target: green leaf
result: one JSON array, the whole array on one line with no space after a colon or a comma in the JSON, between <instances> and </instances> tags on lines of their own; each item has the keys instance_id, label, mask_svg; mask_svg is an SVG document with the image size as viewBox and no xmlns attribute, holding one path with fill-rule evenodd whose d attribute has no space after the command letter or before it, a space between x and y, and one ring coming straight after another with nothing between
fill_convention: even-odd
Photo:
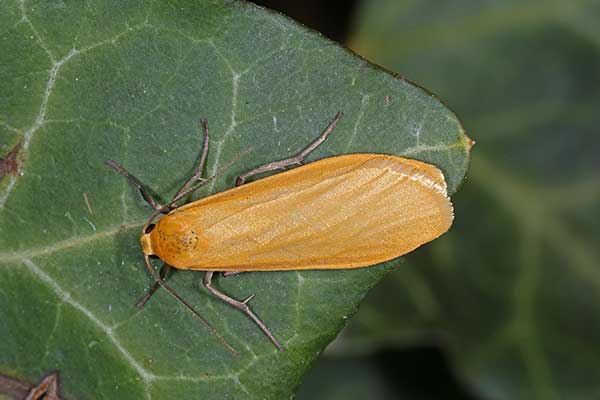
<instances>
[{"instance_id":1,"label":"green leaf","mask_svg":"<svg viewBox=\"0 0 600 400\"><path fill-rule=\"evenodd\" d=\"M395 263L358 270L242 274L216 282L223 291L239 299L256 292L252 306L286 347L279 353L251 321L199 288L200 273L176 272L168 281L214 325L242 355L237 359L189 313L165 293L159 292L141 312L133 305L150 283L140 252L139 230L152 211L122 177L104 165L104 159L115 159L148 185L163 202L171 197L192 170L199 157L201 135L197 120L208 117L212 138L206 174L213 174L249 145L254 150L231 167L199 196L231 187L237 175L259 164L291 155L314 139L339 109L346 113L331 138L311 156L311 160L348 152L376 152L410 156L437 164L445 173L452 193L463 179L468 159L468 140L454 114L426 91L375 67L336 44L282 16L239 1L195 1L134 3L105 1L89 3L3 2L1 13L1 60L0 137L2 156L19 144L18 173L5 173L0 186L0 373L35 383L48 371L58 371L66 398L288 398L314 360L356 310L363 296Z\"/></svg>"},{"instance_id":2,"label":"green leaf","mask_svg":"<svg viewBox=\"0 0 600 400\"><path fill-rule=\"evenodd\" d=\"M600 165L598 132L600 101L600 9L597 1L559 2L555 1L485 2L457 1L443 5L435 1L370 0L364 3L352 44L361 54L432 89L458 112L477 145L467 181L455 199L456 223L449 234L426 249L408 257L410 263L393 274L367 301L345 337L335 349L340 352L366 344L372 346L405 346L424 341L438 343L450 352L457 371L485 399L596 399L600 388L600 247Z\"/></svg>"}]
</instances>

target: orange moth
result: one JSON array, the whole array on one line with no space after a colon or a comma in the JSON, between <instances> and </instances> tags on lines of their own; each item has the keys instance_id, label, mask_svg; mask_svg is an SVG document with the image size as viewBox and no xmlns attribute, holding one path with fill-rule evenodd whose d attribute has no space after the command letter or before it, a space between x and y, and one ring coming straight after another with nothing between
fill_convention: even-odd
<instances>
[{"instance_id":1,"label":"orange moth","mask_svg":"<svg viewBox=\"0 0 600 400\"><path fill-rule=\"evenodd\" d=\"M265 164L239 177L236 187L178 207L176 202L213 178L200 178L208 150L208 126L204 120L204 146L200 162L194 175L182 187L167 205L161 206L150 196L141 183L113 161L106 162L123 175L137 188L156 211L142 230L141 242L147 265L156 282L153 287L138 305L143 305L159 286L164 287L198 317L232 350L231 346L190 306L164 283L169 267L205 271L203 284L212 294L247 314L279 349L283 347L247 304L250 299L238 301L212 287L211 280L214 272L236 273L241 272L360 268L387 261L405 254L445 233L451 227L453 211L443 173L433 165L414 160L384 154L350 154L328 158L303 165L304 158L327 138L341 116L340 111L317 139L293 157ZM284 169L299 166L281 173L243 184L248 177L270 171ZM149 257L159 257L165 264L157 276ZM154 225L153 220L161 213L166 214Z\"/></svg>"}]
</instances>

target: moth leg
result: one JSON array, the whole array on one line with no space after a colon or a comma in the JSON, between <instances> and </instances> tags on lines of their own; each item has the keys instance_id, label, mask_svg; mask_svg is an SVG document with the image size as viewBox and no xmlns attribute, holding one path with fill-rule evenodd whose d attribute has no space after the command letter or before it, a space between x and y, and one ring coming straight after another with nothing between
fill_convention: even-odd
<instances>
[{"instance_id":1,"label":"moth leg","mask_svg":"<svg viewBox=\"0 0 600 400\"><path fill-rule=\"evenodd\" d=\"M143 297L139 299L135 306L140 309L143 308L148 301L156 291L161 286L159 282L155 281L154 283L148 290ZM165 281L168 276L173 268L164 262L159 272L160 280Z\"/></svg>"},{"instance_id":2,"label":"moth leg","mask_svg":"<svg viewBox=\"0 0 600 400\"><path fill-rule=\"evenodd\" d=\"M227 277L237 275L242 273L245 271L226 271L222 272L222 274L223 277Z\"/></svg>"},{"instance_id":3,"label":"moth leg","mask_svg":"<svg viewBox=\"0 0 600 400\"><path fill-rule=\"evenodd\" d=\"M142 196L147 203L154 209L158 212L162 212L162 207L150 194L148 190L145 185L141 183L138 179L133 176L125 169L120 165L112 160L105 160L105 164L112 168L117 172L123 176L128 180L129 184L139 190Z\"/></svg>"},{"instance_id":4,"label":"moth leg","mask_svg":"<svg viewBox=\"0 0 600 400\"><path fill-rule=\"evenodd\" d=\"M235 308L245 313L252 321L256 323L263 332L269 339L280 351L283 347L266 326L251 309L247 304L254 296L254 294L242 301L236 300L224 294L211 286L211 283L214 272L208 271L204 273L203 282L203 286L207 289L216 297Z\"/></svg>"},{"instance_id":5,"label":"moth leg","mask_svg":"<svg viewBox=\"0 0 600 400\"><path fill-rule=\"evenodd\" d=\"M180 194L188 190L195 182L199 180L203 180L201 177L206 161L209 147L209 134L208 121L204 119L199 120L203 130L203 145L200 159L195 169L193 174L181 187L173 197L172 201L176 199Z\"/></svg>"},{"instance_id":6,"label":"moth leg","mask_svg":"<svg viewBox=\"0 0 600 400\"><path fill-rule=\"evenodd\" d=\"M324 142L335 127L342 115L342 111L338 111L335 116L318 138L311 143L298 153L291 157L282 160L270 162L262 165L243 174L237 177L235 186L238 186L244 183L246 179L252 176L266 172L284 169L290 166L297 166L302 165L307 156Z\"/></svg>"}]
</instances>

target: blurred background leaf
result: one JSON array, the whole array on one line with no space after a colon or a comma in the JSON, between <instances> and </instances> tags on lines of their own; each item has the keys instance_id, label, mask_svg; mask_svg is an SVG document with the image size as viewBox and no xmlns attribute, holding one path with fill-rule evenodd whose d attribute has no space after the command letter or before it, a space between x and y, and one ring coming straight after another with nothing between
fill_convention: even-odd
<instances>
[{"instance_id":1,"label":"blurred background leaf","mask_svg":"<svg viewBox=\"0 0 600 400\"><path fill-rule=\"evenodd\" d=\"M330 369L335 370L361 354L369 370L381 354L408 347L433 345L441 348L455 372L474 394L458 394L456 398L505 399L591 399L600 397L600 192L600 5L599 1L504 1L498 2L365 0L359 3L349 45L361 55L430 89L460 115L468 134L477 141L468 178L454 199L457 220L449 235L406 258L406 264L392 273L369 295L355 319L327 352ZM386 371L397 369L391 381L398 380L408 366L399 355L395 367L386 365ZM319 383L328 372L321 368L319 377L311 375L304 385ZM425 385L435 386L437 382L432 375ZM373 386L373 379L366 379L365 386ZM397 389L397 398L407 398Z\"/></svg>"}]
</instances>

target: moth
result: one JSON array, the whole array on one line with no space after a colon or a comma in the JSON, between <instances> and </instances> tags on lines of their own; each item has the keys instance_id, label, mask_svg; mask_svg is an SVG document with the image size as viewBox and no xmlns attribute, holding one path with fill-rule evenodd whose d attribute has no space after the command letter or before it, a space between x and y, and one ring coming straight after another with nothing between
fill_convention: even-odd
<instances>
[{"instance_id":1,"label":"moth","mask_svg":"<svg viewBox=\"0 0 600 400\"><path fill-rule=\"evenodd\" d=\"M179 206L180 200L215 177L201 178L209 147L208 121L202 120L204 140L200 161L193 174L166 205L160 205L141 182L111 159L107 164L128 179L155 211L143 228L141 242L144 258L155 283L138 305L142 306L158 287L163 287L205 323L231 350L235 351L206 320L164 282L170 268L204 271L203 284L211 294L241 311L254 321L278 349L284 347L248 305L250 298L238 301L210 285L215 272L231 274L240 272L344 269L366 267L399 257L440 236L450 228L453 220L453 210L443 173L434 165L419 161L385 154L346 154L304 164L306 157L326 140L343 114L339 111L318 138L298 153L286 159L266 163L238 177L234 188ZM285 171L247 183L247 178L277 170ZM157 275L150 258L159 258L164 264ZM160 213L164 215L155 223Z\"/></svg>"}]
</instances>

